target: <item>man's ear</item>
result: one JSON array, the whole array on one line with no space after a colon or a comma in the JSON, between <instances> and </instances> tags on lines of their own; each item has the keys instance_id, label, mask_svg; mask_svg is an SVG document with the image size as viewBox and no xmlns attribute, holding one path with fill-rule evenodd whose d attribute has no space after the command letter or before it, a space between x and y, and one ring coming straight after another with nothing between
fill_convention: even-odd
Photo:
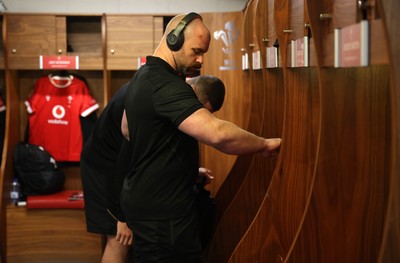
<instances>
[{"instance_id":1,"label":"man's ear","mask_svg":"<svg viewBox=\"0 0 400 263\"><path fill-rule=\"evenodd\" d=\"M204 103L203 104L204 108L205 108L212 113L214 112L213 108L209 101L208 101Z\"/></svg>"}]
</instances>

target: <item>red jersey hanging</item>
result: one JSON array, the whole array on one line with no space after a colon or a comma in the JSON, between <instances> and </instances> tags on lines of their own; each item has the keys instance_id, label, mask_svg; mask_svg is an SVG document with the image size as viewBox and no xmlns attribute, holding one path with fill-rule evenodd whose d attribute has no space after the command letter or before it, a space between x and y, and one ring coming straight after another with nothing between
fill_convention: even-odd
<instances>
[{"instance_id":1,"label":"red jersey hanging","mask_svg":"<svg viewBox=\"0 0 400 263\"><path fill-rule=\"evenodd\" d=\"M29 114L29 143L42 146L58 161L79 161L83 143L80 116L86 117L100 107L92 96L84 82L72 76L65 77L53 76L49 75L40 78L36 83L33 93L25 103Z\"/></svg>"},{"instance_id":2,"label":"red jersey hanging","mask_svg":"<svg viewBox=\"0 0 400 263\"><path fill-rule=\"evenodd\" d=\"M0 112L2 112L6 110L6 106L5 105L2 97L0 95Z\"/></svg>"}]
</instances>

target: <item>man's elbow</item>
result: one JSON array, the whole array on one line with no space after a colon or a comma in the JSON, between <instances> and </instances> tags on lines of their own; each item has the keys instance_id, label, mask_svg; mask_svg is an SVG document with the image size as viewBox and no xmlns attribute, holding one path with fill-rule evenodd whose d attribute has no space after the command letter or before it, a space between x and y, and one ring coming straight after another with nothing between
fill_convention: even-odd
<instances>
[{"instance_id":1,"label":"man's elbow","mask_svg":"<svg viewBox=\"0 0 400 263\"><path fill-rule=\"evenodd\" d=\"M216 132L212 134L212 135L206 143L207 144L210 146L211 146L220 151L225 152L226 150L226 145L228 144L229 138L224 133L218 132Z\"/></svg>"}]
</instances>

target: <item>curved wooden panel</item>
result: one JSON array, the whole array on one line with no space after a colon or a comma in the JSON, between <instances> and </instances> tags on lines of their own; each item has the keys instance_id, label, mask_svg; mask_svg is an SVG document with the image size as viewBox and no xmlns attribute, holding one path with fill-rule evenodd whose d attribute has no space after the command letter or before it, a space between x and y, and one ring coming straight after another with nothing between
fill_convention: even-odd
<instances>
[{"instance_id":1,"label":"curved wooden panel","mask_svg":"<svg viewBox=\"0 0 400 263\"><path fill-rule=\"evenodd\" d=\"M309 262L376 262L382 237L383 222L388 198L389 176L390 121L389 96L389 71L387 66L371 66L367 68L332 69L326 68L320 68L321 90L321 131L320 146L314 187L310 206L299 236L288 262L302 262L305 258ZM356 20L355 3L340 1L335 2L335 16L343 23ZM323 26L318 19L322 10L318 10L316 6L309 4L313 32L329 32ZM313 34L317 42L323 45L327 41L326 34ZM323 65L324 53L321 46L317 46L319 65ZM343 15L347 19L340 19Z\"/></svg>"},{"instance_id":2,"label":"curved wooden panel","mask_svg":"<svg viewBox=\"0 0 400 263\"><path fill-rule=\"evenodd\" d=\"M226 88L226 95L224 105L219 113L215 113L219 117L234 122L239 126L256 133L260 132L259 118L251 117L252 110L248 110L257 107L252 99L253 93L251 86L251 80L249 72L243 72L241 68L241 47L243 47L243 30L242 25L243 13L227 13L225 14L203 14L203 19L211 30L215 40L211 42L210 51L205 55L207 56L202 70L204 74L212 74L219 77L224 81ZM217 226L225 211L236 195L241 184L252 161L254 155L248 155L236 157L223 154L208 146L202 145L201 152L202 160L201 165L210 168L215 176L213 183L209 187L215 198L217 206L217 213L215 224ZM208 247L215 250L205 254L214 256L221 253L217 245L212 245ZM226 52L228 48L232 52L231 57ZM256 98L263 98L263 96L259 96ZM224 62L228 60L228 65ZM249 128L249 123L253 124ZM235 67L229 69L229 66ZM223 37L226 37L225 42Z\"/></svg>"},{"instance_id":3,"label":"curved wooden panel","mask_svg":"<svg viewBox=\"0 0 400 263\"><path fill-rule=\"evenodd\" d=\"M266 63L265 61L263 72L264 76L265 102L264 123L262 132L262 136L267 138L282 137L283 122L284 114L284 85L283 68L281 67L266 69ZM259 46L272 47L275 43L277 37L274 20L274 0L258 0L256 15L258 22L256 26L259 38ZM279 62L279 53L278 56L278 65L282 63ZM264 59L266 55L265 52L263 52ZM261 50L265 50L265 48Z\"/></svg>"},{"instance_id":4,"label":"curved wooden panel","mask_svg":"<svg viewBox=\"0 0 400 263\"><path fill-rule=\"evenodd\" d=\"M7 251L7 234L6 228L7 224L6 209L10 199L9 194L11 179L13 172L13 150L16 143L20 141L20 134L19 124L20 118L18 93L16 89L12 89L16 81L16 76L15 72L6 71L6 103L7 107L6 114L5 141L4 140L3 154L0 174L0 178L2 183L1 220L0 224L1 226L1 234L2 257L4 257L4 261L6 261Z\"/></svg>"},{"instance_id":5,"label":"curved wooden panel","mask_svg":"<svg viewBox=\"0 0 400 263\"><path fill-rule=\"evenodd\" d=\"M214 243L218 247L209 256L210 262L225 262L231 248L242 233L243 238L232 253L228 262L398 262L400 241L399 220L400 216L399 172L398 108L398 76L394 61L400 57L398 30L393 21L398 22L392 10L388 19L384 13L373 13L371 24L371 66L363 68L334 69L328 67L333 60L333 28L338 26L331 20L320 21L320 15L332 13L345 26L359 20L360 14L353 1L311 1L304 13L309 13L315 52L315 63L318 67L288 69L288 43L296 34L284 34L282 29L297 29L290 24L302 15L292 16L293 10L299 11L299 1L280 1L275 4L275 25L282 53L283 71L264 69L265 94L264 118L261 135L265 136L276 123L269 123L269 103L273 104L278 91L271 95L268 88L273 75L280 71L284 80L285 100L283 134L283 143L278 162L278 167L273 176L268 189L251 225L247 226L249 217L240 217L241 210L257 208L257 203L250 203L259 197L262 189L250 183L263 171L268 171L269 167L256 156L247 170L245 166L235 166L247 174L236 195L223 215L217 230L228 235ZM387 33L376 33L379 28L387 28L390 44L378 37ZM400 6L389 1L382 6L384 10ZM250 195L244 193L252 188L259 193ZM346 19L340 20L340 15L333 12L345 13ZM257 82L256 75L251 74L253 83ZM390 57L391 67L385 65ZM238 226L233 228L235 223L229 222L230 217ZM265 16L256 16L265 21ZM387 22L383 27L381 19ZM239 231L238 235L229 231ZM258 35L263 31L257 28ZM247 227L247 233L241 232ZM228 242L222 245L218 242ZM243 196L244 200L237 200Z\"/></svg>"},{"instance_id":6,"label":"curved wooden panel","mask_svg":"<svg viewBox=\"0 0 400 263\"><path fill-rule=\"evenodd\" d=\"M225 83L226 93L224 104L220 110L214 114L222 119L230 121L246 129L249 124L250 112L248 111L251 101L251 89L246 88L246 78L242 78L243 73L241 69L241 59L242 35L241 30L243 15L240 11L232 13L210 13L202 14L203 19L209 28L213 38L210 44L209 52L206 53L202 70L202 74L209 74L217 76ZM223 154L211 147L202 144L200 148L201 156L201 165L212 170L215 178L209 188L214 197L224 182L230 171L235 169L234 166L237 162L237 156ZM233 196L228 193L228 197Z\"/></svg>"},{"instance_id":7,"label":"curved wooden panel","mask_svg":"<svg viewBox=\"0 0 400 263\"><path fill-rule=\"evenodd\" d=\"M265 107L263 127L261 135L268 138L273 137L282 137L283 118L284 110L284 89L283 72L282 68L276 68L274 69L264 69ZM260 251L262 243L260 240L265 233L261 229L266 223L262 220L257 220L262 216L263 210L262 205L256 216L255 221L238 246L229 260L233 262L262 262L258 256L254 257L248 256L256 254ZM256 26L259 37L259 46L265 45L265 47L272 47L277 38L274 23L274 0L258 0L256 15L259 21ZM272 173L275 166L264 167L265 171ZM259 237L253 238L252 233L258 233ZM265 59L265 52L262 52L262 55ZM266 60L263 64L266 65Z\"/></svg>"},{"instance_id":8,"label":"curved wooden panel","mask_svg":"<svg viewBox=\"0 0 400 263\"><path fill-rule=\"evenodd\" d=\"M286 78L289 82L285 84L285 98L286 102L285 113L285 119L283 129L283 147L279 156L278 168L273 177L268 191L256 217L249 230L235 251L229 262L279 262L285 258L295 239L306 209L314 177L314 163L318 140L318 94L317 75L315 69L301 69ZM291 92L287 92L290 86Z\"/></svg>"},{"instance_id":9,"label":"curved wooden panel","mask_svg":"<svg viewBox=\"0 0 400 263\"><path fill-rule=\"evenodd\" d=\"M376 262L382 237L383 223L388 195L389 155L388 150L390 146L389 123L387 116L390 116L388 99L389 77L387 66L372 66L368 68L358 68L334 70L330 69L323 69L320 76L321 80L321 87L322 123L319 158L311 204L298 240L293 253L290 258L290 262L301 262L304 258L312 262Z\"/></svg>"},{"instance_id":10,"label":"curved wooden panel","mask_svg":"<svg viewBox=\"0 0 400 263\"><path fill-rule=\"evenodd\" d=\"M319 90L317 72L316 68L305 68L287 69L286 59L283 59L284 66L283 73L284 78L285 100L283 135L283 143L279 157L278 167L274 174L269 188L257 216L243 239L236 249L229 262L281 262L286 257L295 241L305 213L312 188L319 133ZM280 1L275 3L275 23L283 58L287 57L286 51L287 43L293 38L302 37L304 21L303 9L298 1ZM292 29L297 33L289 35L283 35L283 30ZM290 12L290 17L281 16Z\"/></svg>"},{"instance_id":11,"label":"curved wooden panel","mask_svg":"<svg viewBox=\"0 0 400 263\"><path fill-rule=\"evenodd\" d=\"M246 172L249 168L253 159L253 155L246 155L244 156L238 156L232 168L216 194L215 200L217 205L216 225L217 225L228 207L236 195L246 175ZM258 114L254 115L253 112L259 112L256 110L252 110L253 108L257 109L263 106L263 102L260 101L260 97L258 93L253 91L253 87L255 80L251 77L253 76L252 72L248 70L244 71L242 70L238 76L240 76L241 89L247 90L247 93L249 102L246 114L247 113L249 117L248 122L244 127L248 131L258 134L260 133L260 119L263 119ZM252 41L252 31L245 31L246 26L251 27L250 23L252 22L253 14L249 12L249 8L246 8L243 18L241 29L242 34L241 35L242 45L240 49L242 55L244 51L248 53L251 51L249 45ZM234 101L240 102L238 97L233 97ZM253 6L253 1L249 1L248 6Z\"/></svg>"},{"instance_id":12,"label":"curved wooden panel","mask_svg":"<svg viewBox=\"0 0 400 263\"><path fill-rule=\"evenodd\" d=\"M273 68L266 69L266 63L265 61L263 70L264 78L264 86L266 98L266 101L264 117L264 126L262 131L262 135L267 138L282 137L284 113L284 83L283 68L280 66ZM264 19L260 19L256 25L257 31L259 35L259 41L261 38L262 43L259 43L260 47L263 43L265 47L273 47L277 38L274 19L275 18L274 11L274 0L258 0L257 18L264 17ZM278 54L278 65L283 65L280 61L280 51ZM265 41L266 38L269 41Z\"/></svg>"},{"instance_id":13,"label":"curved wooden panel","mask_svg":"<svg viewBox=\"0 0 400 263\"><path fill-rule=\"evenodd\" d=\"M390 99L391 103L392 136L391 161L390 184L388 210L386 217L383 239L379 257L379 262L395 262L400 260L400 172L400 128L399 124L400 114L400 68L397 64L400 58L400 26L400 19L397 11L400 10L400 1L392 0L386 0L384 1L377 1L381 10L385 27L386 37L390 42L388 46L389 50L391 77Z\"/></svg>"},{"instance_id":14,"label":"curved wooden panel","mask_svg":"<svg viewBox=\"0 0 400 263\"><path fill-rule=\"evenodd\" d=\"M269 160L259 155L255 155L251 163L251 166L246 169L242 165L241 169L229 174L227 180L231 177L246 176L223 215L216 229L211 243L209 247L207 262L227 262L233 250L244 234L252 221L267 190L275 165L275 160ZM251 89L253 90L250 123L248 130L258 134L265 135L260 131L265 125L265 105L266 96L265 87L263 79L263 70L250 69L248 73L251 80ZM250 1L247 8L244 22L245 38L245 43L248 43L250 53L248 57L252 57L252 52L259 51L258 40L254 31L257 6L257 1ZM217 198L220 197L218 192Z\"/></svg>"}]
</instances>

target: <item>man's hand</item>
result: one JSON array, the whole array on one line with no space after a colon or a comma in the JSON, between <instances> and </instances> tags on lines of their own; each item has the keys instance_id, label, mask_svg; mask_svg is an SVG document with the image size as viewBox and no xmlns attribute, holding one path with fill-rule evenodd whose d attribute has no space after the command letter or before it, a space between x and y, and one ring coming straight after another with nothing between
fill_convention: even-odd
<instances>
[{"instance_id":1,"label":"man's hand","mask_svg":"<svg viewBox=\"0 0 400 263\"><path fill-rule=\"evenodd\" d=\"M200 167L199 169L197 182L202 184L205 185L209 184L215 178L212 175L212 174L211 170L207 169L203 167Z\"/></svg>"},{"instance_id":2,"label":"man's hand","mask_svg":"<svg viewBox=\"0 0 400 263\"><path fill-rule=\"evenodd\" d=\"M261 154L265 155L267 157L275 157L279 152L280 147L281 143L281 139L279 138L274 138L270 139L265 139L265 147Z\"/></svg>"},{"instance_id":3,"label":"man's hand","mask_svg":"<svg viewBox=\"0 0 400 263\"><path fill-rule=\"evenodd\" d=\"M132 245L133 241L133 234L125 222L122 222L118 221L117 224L117 230L116 239L120 244L125 246L130 245Z\"/></svg>"}]
</instances>

